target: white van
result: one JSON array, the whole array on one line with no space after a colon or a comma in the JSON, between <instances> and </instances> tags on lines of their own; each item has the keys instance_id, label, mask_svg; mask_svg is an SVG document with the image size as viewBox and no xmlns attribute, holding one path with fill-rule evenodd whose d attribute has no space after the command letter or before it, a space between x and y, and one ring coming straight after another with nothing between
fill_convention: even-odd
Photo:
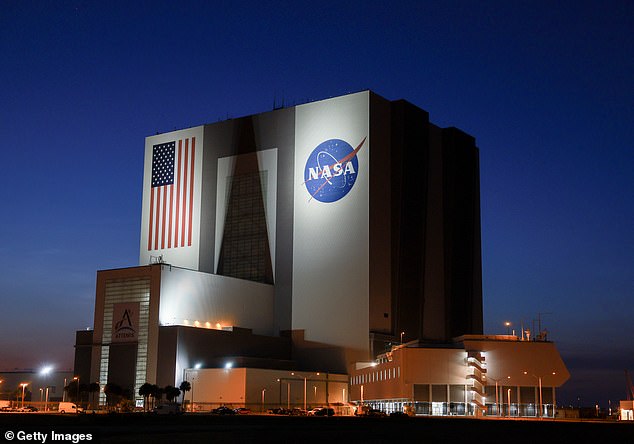
<instances>
[{"instance_id":1,"label":"white van","mask_svg":"<svg viewBox=\"0 0 634 444\"><path fill-rule=\"evenodd\" d=\"M81 407L77 407L75 403L69 402L61 402L59 403L58 412L61 413L80 413L84 411Z\"/></svg>"}]
</instances>

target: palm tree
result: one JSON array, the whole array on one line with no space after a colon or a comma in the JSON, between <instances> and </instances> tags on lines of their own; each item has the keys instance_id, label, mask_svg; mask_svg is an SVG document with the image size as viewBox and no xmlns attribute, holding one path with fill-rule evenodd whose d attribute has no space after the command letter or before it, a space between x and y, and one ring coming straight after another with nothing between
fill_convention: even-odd
<instances>
[{"instance_id":1,"label":"palm tree","mask_svg":"<svg viewBox=\"0 0 634 444\"><path fill-rule=\"evenodd\" d=\"M191 384L187 381L182 381L179 387L179 388L182 393L182 401L181 403L184 407L184 397L186 392L191 390Z\"/></svg>"},{"instance_id":2,"label":"palm tree","mask_svg":"<svg viewBox=\"0 0 634 444\"><path fill-rule=\"evenodd\" d=\"M90 393L91 399L91 403L93 406L94 409L94 393L100 392L99 391L100 387L99 383L95 382L88 384L88 392Z\"/></svg>"},{"instance_id":3,"label":"palm tree","mask_svg":"<svg viewBox=\"0 0 634 444\"><path fill-rule=\"evenodd\" d=\"M68 400L76 403L80 402L77 395L79 391L78 388L77 383L76 379L69 382L69 384L63 389L66 391ZM81 388L81 384L80 386L79 388Z\"/></svg>"},{"instance_id":4,"label":"palm tree","mask_svg":"<svg viewBox=\"0 0 634 444\"><path fill-rule=\"evenodd\" d=\"M139 389L139 395L143 397L144 399L144 410L147 411L148 407L148 402L149 398L152 394L152 386L151 384L146 382L147 383L142 384Z\"/></svg>"},{"instance_id":5,"label":"palm tree","mask_svg":"<svg viewBox=\"0 0 634 444\"><path fill-rule=\"evenodd\" d=\"M152 407L156 407L156 401L161 399L162 398L163 390L157 385L152 383L151 388L151 395L153 399L152 403Z\"/></svg>"},{"instance_id":6,"label":"palm tree","mask_svg":"<svg viewBox=\"0 0 634 444\"><path fill-rule=\"evenodd\" d=\"M169 385L164 388L164 392L166 396L166 398L169 402L173 402L174 398L178 397L180 394L180 389Z\"/></svg>"},{"instance_id":7,"label":"palm tree","mask_svg":"<svg viewBox=\"0 0 634 444\"><path fill-rule=\"evenodd\" d=\"M106 394L108 407L110 407L118 403L122 393L123 389L119 385L112 383L107 383L104 388L104 393Z\"/></svg>"}]
</instances>

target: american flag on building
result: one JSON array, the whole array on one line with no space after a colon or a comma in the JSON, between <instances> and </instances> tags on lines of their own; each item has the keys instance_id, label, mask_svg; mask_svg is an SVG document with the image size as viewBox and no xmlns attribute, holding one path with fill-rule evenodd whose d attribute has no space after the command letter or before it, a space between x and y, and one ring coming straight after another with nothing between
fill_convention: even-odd
<instances>
[{"instance_id":1,"label":"american flag on building","mask_svg":"<svg viewBox=\"0 0 634 444\"><path fill-rule=\"evenodd\" d=\"M192 137L160 144L153 145L152 162L151 189L149 215L148 238L148 251L183 247L192 245L192 225L195 149L196 138Z\"/></svg>"}]
</instances>

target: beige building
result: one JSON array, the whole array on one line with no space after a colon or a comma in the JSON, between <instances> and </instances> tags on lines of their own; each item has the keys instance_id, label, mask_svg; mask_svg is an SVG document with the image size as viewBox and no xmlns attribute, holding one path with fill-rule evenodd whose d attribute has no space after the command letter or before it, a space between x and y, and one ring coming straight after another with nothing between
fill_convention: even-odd
<instances>
[{"instance_id":1,"label":"beige building","mask_svg":"<svg viewBox=\"0 0 634 444\"><path fill-rule=\"evenodd\" d=\"M486 415L520 417L555 417L556 388L561 386L570 376L553 342L524 340L512 335L466 335L456 339L453 344L428 344L415 342L393 347L390 352L380 355L375 361L358 364L350 376L350 396L352 401L367 404L384 412L401 411L410 406L416 414L429 415Z\"/></svg>"},{"instance_id":2,"label":"beige building","mask_svg":"<svg viewBox=\"0 0 634 444\"><path fill-rule=\"evenodd\" d=\"M225 368L191 368L185 370L185 380L191 383L191 390L185 395L186 408L196 411L207 411L219 406L224 405L232 408L245 407L258 412L265 412L269 409L280 407L289 409L294 408L308 409L328 405L337 405L342 406L347 403L348 393L348 375L319 372L307 372L250 368L234 368L231 361L227 361Z\"/></svg>"}]
</instances>

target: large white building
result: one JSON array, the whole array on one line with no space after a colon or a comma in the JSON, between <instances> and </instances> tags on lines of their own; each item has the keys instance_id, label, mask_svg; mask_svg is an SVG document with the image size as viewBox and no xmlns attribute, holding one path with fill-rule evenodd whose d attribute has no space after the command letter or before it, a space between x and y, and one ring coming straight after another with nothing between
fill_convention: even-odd
<instances>
[{"instance_id":1,"label":"large white building","mask_svg":"<svg viewBox=\"0 0 634 444\"><path fill-rule=\"evenodd\" d=\"M440 128L430 123L426 112L402 100L392 102L368 91L157 135L146 138L138 267L98 271L94 333L78 341L77 351L91 360L86 377L101 384L116 383L137 393L143 382L177 386L196 363L214 369L230 358L245 368L314 371L347 374L360 362L374 359L402 339L451 343L455 337L482 333L479 173L478 150L472 137L455 128Z\"/></svg>"}]
</instances>

